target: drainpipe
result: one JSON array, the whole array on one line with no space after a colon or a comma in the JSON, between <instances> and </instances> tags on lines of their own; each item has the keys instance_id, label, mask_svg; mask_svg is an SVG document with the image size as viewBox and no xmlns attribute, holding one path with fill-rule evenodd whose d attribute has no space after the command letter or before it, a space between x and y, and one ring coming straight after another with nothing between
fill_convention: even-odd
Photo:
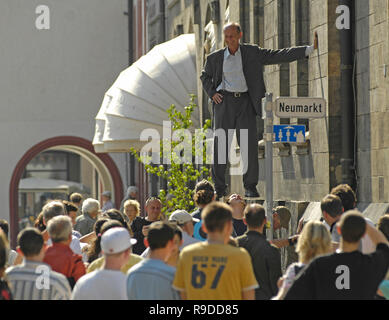
<instances>
[{"instance_id":1,"label":"drainpipe","mask_svg":"<svg viewBox=\"0 0 389 320\"><path fill-rule=\"evenodd\" d=\"M350 29L345 29L339 30L340 42L341 73L340 86L341 111L342 137L341 165L342 169L342 182L350 185L355 190L356 185L355 176L355 139L355 113L354 109L353 78L353 56L354 52L353 35L353 21L350 21ZM354 0L339 0L339 5L346 5L350 10L350 20L353 16L354 12Z\"/></svg>"},{"instance_id":2,"label":"drainpipe","mask_svg":"<svg viewBox=\"0 0 389 320\"><path fill-rule=\"evenodd\" d=\"M167 30L166 23L167 25L166 8L165 0L160 0L160 4L161 24L161 30L162 38L160 42L161 43L165 42L167 38L167 33L166 35Z\"/></svg>"},{"instance_id":3,"label":"drainpipe","mask_svg":"<svg viewBox=\"0 0 389 320\"><path fill-rule=\"evenodd\" d=\"M128 13L127 11L128 19L128 50L129 66L131 66L133 62L133 0L128 0Z\"/></svg>"}]
</instances>

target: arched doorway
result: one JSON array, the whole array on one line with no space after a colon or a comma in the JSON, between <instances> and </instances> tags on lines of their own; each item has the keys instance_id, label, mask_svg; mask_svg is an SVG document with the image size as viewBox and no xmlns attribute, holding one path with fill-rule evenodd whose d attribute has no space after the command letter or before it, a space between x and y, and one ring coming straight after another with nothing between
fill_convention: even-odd
<instances>
[{"instance_id":1,"label":"arched doorway","mask_svg":"<svg viewBox=\"0 0 389 320\"><path fill-rule=\"evenodd\" d=\"M95 168L101 177L102 184L104 189L111 190L114 203L119 207L123 196L123 183L118 169L111 157L107 154L96 154L91 142L83 138L68 136L62 136L45 140L37 144L28 150L18 162L13 172L10 184L9 192L10 210L11 240L11 246L15 248L18 229L18 193L19 183L26 167L32 159L40 153L47 150L62 150L78 154L91 163Z\"/></svg>"}]
</instances>

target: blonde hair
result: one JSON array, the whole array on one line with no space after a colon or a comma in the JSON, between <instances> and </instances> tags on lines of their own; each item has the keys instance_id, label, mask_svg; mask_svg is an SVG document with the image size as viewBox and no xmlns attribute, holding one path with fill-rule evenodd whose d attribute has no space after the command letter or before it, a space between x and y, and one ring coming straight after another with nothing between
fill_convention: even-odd
<instances>
[{"instance_id":1,"label":"blonde hair","mask_svg":"<svg viewBox=\"0 0 389 320\"><path fill-rule=\"evenodd\" d=\"M323 223L316 221L309 221L304 227L300 236L296 247L296 251L299 256L299 261L308 264L311 260L320 255L324 255L332 252L331 236L328 230Z\"/></svg>"},{"instance_id":2,"label":"blonde hair","mask_svg":"<svg viewBox=\"0 0 389 320\"><path fill-rule=\"evenodd\" d=\"M128 206L133 206L136 210L137 211L136 216L139 216L140 214L140 205L138 201L136 200L126 200L124 203L123 207L124 209Z\"/></svg>"},{"instance_id":3,"label":"blonde hair","mask_svg":"<svg viewBox=\"0 0 389 320\"><path fill-rule=\"evenodd\" d=\"M1 277L2 272L7 265L8 256L9 252L9 244L6 236L2 229L0 227L0 279Z\"/></svg>"}]
</instances>

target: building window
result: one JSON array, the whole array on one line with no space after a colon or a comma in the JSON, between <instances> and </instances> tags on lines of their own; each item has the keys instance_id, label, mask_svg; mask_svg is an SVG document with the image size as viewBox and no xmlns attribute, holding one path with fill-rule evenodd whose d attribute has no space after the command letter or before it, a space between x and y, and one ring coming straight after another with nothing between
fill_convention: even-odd
<instances>
[{"instance_id":1,"label":"building window","mask_svg":"<svg viewBox=\"0 0 389 320\"><path fill-rule=\"evenodd\" d=\"M45 151L34 157L31 161L26 167L23 178L29 178L31 177L47 179L53 179L80 182L80 156L76 154L66 152L58 151Z\"/></svg>"},{"instance_id":2,"label":"building window","mask_svg":"<svg viewBox=\"0 0 389 320\"><path fill-rule=\"evenodd\" d=\"M194 11L194 24L201 24L201 13L200 2L199 0L195 0L193 1Z\"/></svg>"},{"instance_id":3,"label":"building window","mask_svg":"<svg viewBox=\"0 0 389 320\"><path fill-rule=\"evenodd\" d=\"M243 36L242 41L246 43L250 43L250 2L246 0L240 0L240 24L242 28L243 34Z\"/></svg>"},{"instance_id":4,"label":"building window","mask_svg":"<svg viewBox=\"0 0 389 320\"><path fill-rule=\"evenodd\" d=\"M180 24L176 25L175 35L178 36L182 34L184 34L184 28L183 24Z\"/></svg>"},{"instance_id":5,"label":"building window","mask_svg":"<svg viewBox=\"0 0 389 320\"><path fill-rule=\"evenodd\" d=\"M225 8L224 19L224 24L226 24L230 22L230 12L229 1L227 0L226 9Z\"/></svg>"},{"instance_id":6,"label":"building window","mask_svg":"<svg viewBox=\"0 0 389 320\"><path fill-rule=\"evenodd\" d=\"M81 179L81 158L78 154L62 151L44 151L36 156L28 163L22 176L22 179L19 185L19 230L29 226L33 226L35 219L41 210L46 201L52 199L67 199L68 195L65 191L60 189L69 182L76 182L80 185ZM55 180L61 180L60 184L55 186ZM69 183L69 191L73 184ZM79 192L84 189L74 190Z\"/></svg>"},{"instance_id":7,"label":"building window","mask_svg":"<svg viewBox=\"0 0 389 320\"><path fill-rule=\"evenodd\" d=\"M254 1L254 43L260 46L260 47L264 47L264 26L265 28L264 21L264 0L260 0L258 1Z\"/></svg>"}]
</instances>

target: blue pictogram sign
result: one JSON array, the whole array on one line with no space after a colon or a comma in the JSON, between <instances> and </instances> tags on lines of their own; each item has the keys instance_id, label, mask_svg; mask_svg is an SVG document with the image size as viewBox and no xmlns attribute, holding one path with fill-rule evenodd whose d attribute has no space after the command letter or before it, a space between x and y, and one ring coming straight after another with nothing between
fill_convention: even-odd
<instances>
[{"instance_id":1,"label":"blue pictogram sign","mask_svg":"<svg viewBox=\"0 0 389 320\"><path fill-rule=\"evenodd\" d=\"M306 129L304 125L274 125L273 128L274 140L275 142L296 143L304 143L305 141L305 135Z\"/></svg>"}]
</instances>

